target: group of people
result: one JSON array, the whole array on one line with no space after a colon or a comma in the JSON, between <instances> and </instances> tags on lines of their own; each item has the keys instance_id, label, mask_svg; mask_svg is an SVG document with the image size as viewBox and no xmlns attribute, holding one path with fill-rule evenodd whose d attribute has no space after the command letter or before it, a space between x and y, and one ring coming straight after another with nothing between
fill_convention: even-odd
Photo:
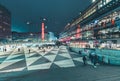
<instances>
[{"instance_id":1,"label":"group of people","mask_svg":"<svg viewBox=\"0 0 120 81\"><path fill-rule=\"evenodd\" d=\"M39 50L44 50L41 52L45 53L46 52L45 47L38 47Z\"/></svg>"},{"instance_id":2,"label":"group of people","mask_svg":"<svg viewBox=\"0 0 120 81\"><path fill-rule=\"evenodd\" d=\"M6 52L8 50L5 48L4 47L3 52Z\"/></svg>"},{"instance_id":3,"label":"group of people","mask_svg":"<svg viewBox=\"0 0 120 81\"><path fill-rule=\"evenodd\" d=\"M82 56L83 64L86 65L87 64L87 60L90 60L94 67L95 69L96 67L97 62L98 64L98 57L96 53L95 52L95 51L89 53L89 52L86 51L88 50L84 50L83 54L82 52Z\"/></svg>"}]
</instances>

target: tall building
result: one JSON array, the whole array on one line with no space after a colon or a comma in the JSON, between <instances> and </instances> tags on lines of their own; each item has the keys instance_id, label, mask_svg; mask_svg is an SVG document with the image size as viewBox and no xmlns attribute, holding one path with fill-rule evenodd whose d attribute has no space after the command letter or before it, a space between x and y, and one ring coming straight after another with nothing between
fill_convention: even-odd
<instances>
[{"instance_id":1,"label":"tall building","mask_svg":"<svg viewBox=\"0 0 120 81\"><path fill-rule=\"evenodd\" d=\"M106 42L110 41L115 44L120 44L120 23L119 25L120 21L120 0L94 0L95 2L93 3L81 13L80 17L78 17L75 21L70 23L70 25L66 26L64 30L60 35L60 38L61 40L66 39L70 37L71 41L82 41L82 42L84 41L89 42L93 41L95 43L99 41L103 42L101 41L108 43ZM80 25L80 31L78 32L77 33L78 25ZM80 34L79 37L76 38L76 35L79 33Z\"/></svg>"},{"instance_id":2,"label":"tall building","mask_svg":"<svg viewBox=\"0 0 120 81\"><path fill-rule=\"evenodd\" d=\"M42 41L41 35L42 36L41 32L17 32L13 31L12 34L12 40L15 41L22 41L26 40L35 41ZM44 41L48 40L49 36L48 32L45 31L44 34Z\"/></svg>"},{"instance_id":3,"label":"tall building","mask_svg":"<svg viewBox=\"0 0 120 81\"><path fill-rule=\"evenodd\" d=\"M53 32L49 32L49 41L53 41L57 40L57 38L54 34Z\"/></svg>"},{"instance_id":4,"label":"tall building","mask_svg":"<svg viewBox=\"0 0 120 81\"><path fill-rule=\"evenodd\" d=\"M10 39L11 37L11 15L10 11L6 8L4 6L0 5L0 39Z\"/></svg>"}]
</instances>

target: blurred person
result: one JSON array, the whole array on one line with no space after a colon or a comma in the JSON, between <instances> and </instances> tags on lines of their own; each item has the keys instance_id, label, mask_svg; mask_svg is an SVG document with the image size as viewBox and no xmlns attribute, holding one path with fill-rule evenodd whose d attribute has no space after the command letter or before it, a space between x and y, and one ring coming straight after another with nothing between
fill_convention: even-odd
<instances>
[{"instance_id":1,"label":"blurred person","mask_svg":"<svg viewBox=\"0 0 120 81\"><path fill-rule=\"evenodd\" d=\"M83 64L86 65L86 63L87 59L85 55L84 55L82 59L83 60Z\"/></svg>"},{"instance_id":2,"label":"blurred person","mask_svg":"<svg viewBox=\"0 0 120 81\"><path fill-rule=\"evenodd\" d=\"M29 54L31 50L29 48Z\"/></svg>"}]
</instances>

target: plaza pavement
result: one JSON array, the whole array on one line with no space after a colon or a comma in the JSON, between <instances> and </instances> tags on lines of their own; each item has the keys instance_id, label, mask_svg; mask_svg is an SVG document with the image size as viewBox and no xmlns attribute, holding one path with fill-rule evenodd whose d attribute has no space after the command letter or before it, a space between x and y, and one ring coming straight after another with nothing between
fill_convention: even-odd
<instances>
[{"instance_id":1,"label":"plaza pavement","mask_svg":"<svg viewBox=\"0 0 120 81\"><path fill-rule=\"evenodd\" d=\"M119 81L120 77L120 71L119 66L101 65L97 66L97 68L93 68L92 64L89 61L88 64L89 65L83 66L82 59L80 55L73 52L68 51L66 47L64 46L59 47L61 48L53 47L49 49L46 49L46 51L44 54L43 50L39 50L38 48L34 47L29 48L27 47L22 47L20 52L18 52L18 48L14 49L10 54L5 55L1 55L0 60L1 60L0 69L0 81ZM28 49L29 50L30 48L31 52L29 53Z\"/></svg>"}]
</instances>

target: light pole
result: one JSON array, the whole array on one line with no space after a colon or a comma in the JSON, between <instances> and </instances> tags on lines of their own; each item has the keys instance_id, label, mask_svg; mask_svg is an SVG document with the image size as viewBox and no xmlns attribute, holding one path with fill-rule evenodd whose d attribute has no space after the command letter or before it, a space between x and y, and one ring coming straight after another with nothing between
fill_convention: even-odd
<instances>
[{"instance_id":1,"label":"light pole","mask_svg":"<svg viewBox=\"0 0 120 81\"><path fill-rule=\"evenodd\" d=\"M31 32L31 28L30 28L32 24L30 21L27 21L26 23L29 27L28 32L30 33Z\"/></svg>"}]
</instances>

